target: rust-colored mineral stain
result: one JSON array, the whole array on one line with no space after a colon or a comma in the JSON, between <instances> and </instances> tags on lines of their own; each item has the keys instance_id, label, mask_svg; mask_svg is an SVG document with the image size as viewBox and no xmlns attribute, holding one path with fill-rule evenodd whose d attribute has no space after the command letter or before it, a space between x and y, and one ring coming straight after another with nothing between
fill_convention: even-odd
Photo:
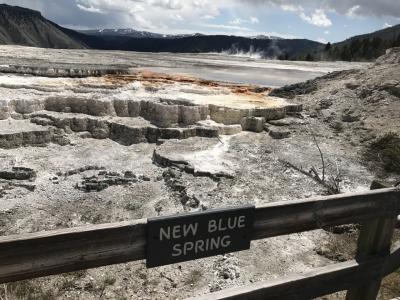
<instances>
[{"instance_id":1,"label":"rust-colored mineral stain","mask_svg":"<svg viewBox=\"0 0 400 300\"><path fill-rule=\"evenodd\" d=\"M238 85L215 81L180 75L173 75L148 71L139 71L130 75L106 75L102 78L109 84L121 86L137 81L141 82L146 86L159 86L163 84L177 84L175 83L191 84L203 87L218 88L228 88L234 94L242 96L248 96L254 99L255 102L259 101L262 102L261 98L270 93L272 89L270 88L259 87L251 85Z\"/></svg>"}]
</instances>

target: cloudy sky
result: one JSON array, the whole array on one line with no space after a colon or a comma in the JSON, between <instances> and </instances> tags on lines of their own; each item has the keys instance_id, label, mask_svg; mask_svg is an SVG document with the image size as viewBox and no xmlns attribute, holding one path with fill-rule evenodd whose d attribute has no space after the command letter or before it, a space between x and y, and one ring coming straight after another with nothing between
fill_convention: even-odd
<instances>
[{"instance_id":1,"label":"cloudy sky","mask_svg":"<svg viewBox=\"0 0 400 300\"><path fill-rule=\"evenodd\" d=\"M249 36L261 34L305 38L327 42L336 42L354 35L374 31L400 23L400 0L9 0L3 1L8 4L28 7L41 11L44 16L61 25L75 29L114 28L131 28L162 33L186 33L229 34Z\"/></svg>"}]
</instances>

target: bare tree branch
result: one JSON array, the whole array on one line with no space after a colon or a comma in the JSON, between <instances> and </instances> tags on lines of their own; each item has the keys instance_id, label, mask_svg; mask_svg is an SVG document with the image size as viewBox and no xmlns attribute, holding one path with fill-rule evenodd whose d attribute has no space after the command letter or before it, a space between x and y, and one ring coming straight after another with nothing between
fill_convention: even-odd
<instances>
[{"instance_id":1,"label":"bare tree branch","mask_svg":"<svg viewBox=\"0 0 400 300\"><path fill-rule=\"evenodd\" d=\"M319 152L322 164L322 170L323 174L322 175L322 181L325 181L325 163L324 156L321 150L315 135L313 131L311 129L311 134L313 138L315 144Z\"/></svg>"}]
</instances>

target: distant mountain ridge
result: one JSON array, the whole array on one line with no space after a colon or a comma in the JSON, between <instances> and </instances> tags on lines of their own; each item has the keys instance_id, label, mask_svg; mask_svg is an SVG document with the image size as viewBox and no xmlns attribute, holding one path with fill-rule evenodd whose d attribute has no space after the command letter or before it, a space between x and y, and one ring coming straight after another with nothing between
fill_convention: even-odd
<instances>
[{"instance_id":1,"label":"distant mountain ridge","mask_svg":"<svg viewBox=\"0 0 400 300\"><path fill-rule=\"evenodd\" d=\"M220 53L233 54L246 53L253 54L257 53L260 57L267 58L276 58L287 59L316 48L324 46L320 43L303 39L290 40L282 39L278 40L264 39L254 39L242 37L221 35L204 35L200 36L196 35L187 37L175 38L136 38L117 36L104 36L100 39L93 39L93 36L86 36L84 42L92 48L106 50L117 50L147 52L161 52L184 53Z\"/></svg>"},{"instance_id":2,"label":"distant mountain ridge","mask_svg":"<svg viewBox=\"0 0 400 300\"><path fill-rule=\"evenodd\" d=\"M90 35L102 37L106 36L111 37L109 36L119 37L124 36L122 37L143 38L159 38L172 39L193 36L202 36L204 35L199 33L191 34L179 34L175 35L167 34L163 34L145 31L140 31L130 28L122 28L120 29L106 29L84 30L79 30L78 32L88 35Z\"/></svg>"},{"instance_id":3,"label":"distant mountain ridge","mask_svg":"<svg viewBox=\"0 0 400 300\"><path fill-rule=\"evenodd\" d=\"M121 28L119 29L102 29L82 30L78 30L78 32L88 35L90 35L102 37L106 36L111 37L109 36L119 37L124 36L122 37L143 38L159 38L172 39L188 37L197 36L208 36L200 33L188 34L163 34L146 31L139 31L132 28ZM260 35L252 36L248 38L255 39L269 39L273 40L284 39L276 36Z\"/></svg>"},{"instance_id":4,"label":"distant mountain ridge","mask_svg":"<svg viewBox=\"0 0 400 300\"><path fill-rule=\"evenodd\" d=\"M323 49L316 49L313 51L306 54L305 59L314 60L332 60L355 61L371 61L385 54L387 49L396 47L400 47L400 24L367 34L355 36L338 43L332 44L328 43Z\"/></svg>"},{"instance_id":5,"label":"distant mountain ridge","mask_svg":"<svg viewBox=\"0 0 400 300\"><path fill-rule=\"evenodd\" d=\"M312 49L323 47L320 43L304 39L298 39L289 40L276 37L258 36L249 38L236 36L191 34L175 35L166 35L131 29L107 29L83 31L76 31L62 27L44 18L40 12L20 7L2 4L0 8L0 44L14 44L47 48L88 48L104 50L117 50L151 52L173 52L177 53L184 52L192 53L221 52L234 54L241 53L257 53L258 56L268 58L281 58L285 59L294 57Z\"/></svg>"},{"instance_id":6,"label":"distant mountain ridge","mask_svg":"<svg viewBox=\"0 0 400 300\"><path fill-rule=\"evenodd\" d=\"M289 60L372 60L383 54L386 49L396 46L400 46L400 25L395 26L372 33L355 37L339 43L326 45L306 39L285 39L273 36L262 35L251 37L220 35L186 34L180 35L167 35L131 29L107 29L76 31L62 27L44 18L40 12L16 6L0 4L0 44L12 44L48 48L69 48L73 49L86 48L105 50L116 50L150 52L201 53L216 52L230 54L249 54L264 58L273 58Z\"/></svg>"},{"instance_id":7,"label":"distant mountain ridge","mask_svg":"<svg viewBox=\"0 0 400 300\"><path fill-rule=\"evenodd\" d=\"M58 26L43 17L40 12L16 6L11 6L4 4L0 4L0 44L15 44L29 46L51 48L74 48L72 49L86 48L86 45L81 41L70 36L61 30Z\"/></svg>"}]
</instances>

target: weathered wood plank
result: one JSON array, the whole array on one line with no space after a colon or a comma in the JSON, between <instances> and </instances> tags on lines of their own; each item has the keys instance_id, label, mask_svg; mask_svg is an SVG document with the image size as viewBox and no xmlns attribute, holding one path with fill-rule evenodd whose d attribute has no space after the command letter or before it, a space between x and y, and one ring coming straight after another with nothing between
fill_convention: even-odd
<instances>
[{"instance_id":1,"label":"weathered wood plank","mask_svg":"<svg viewBox=\"0 0 400 300\"><path fill-rule=\"evenodd\" d=\"M384 258L389 256L391 247L392 239L397 220L397 215L387 218L380 218L367 221L362 224L359 236L356 260L361 261L368 259L374 256L376 256ZM375 300L377 297L380 289L383 276L383 270L384 266L383 264L380 271L377 275L377 278L367 282L363 285L359 287L353 288L347 292L346 300ZM382 186L373 186L372 184L371 189L376 190L382 189Z\"/></svg>"},{"instance_id":2,"label":"weathered wood plank","mask_svg":"<svg viewBox=\"0 0 400 300\"><path fill-rule=\"evenodd\" d=\"M219 299L232 300L282 300L305 299L310 299L340 291L359 285L374 278L379 270L382 263L382 259L374 259L360 264L354 260L325 267L316 269L312 271L272 281L260 282L247 286L229 289L197 297L188 298L192 300L215 300Z\"/></svg>"},{"instance_id":3,"label":"weathered wood plank","mask_svg":"<svg viewBox=\"0 0 400 300\"><path fill-rule=\"evenodd\" d=\"M91 226L46 232L5 237L0 237L0 283L44 276L113 264L145 259L146 249L146 220L139 220L134 222L126 222L111 224ZM267 205L256 209L256 219L253 239L258 239L316 229L326 226L340 225L350 223L355 223L374 217L385 217L400 214L400 191L395 189L385 189L363 193L340 195L297 201L291 201Z\"/></svg>"},{"instance_id":4,"label":"weathered wood plank","mask_svg":"<svg viewBox=\"0 0 400 300\"><path fill-rule=\"evenodd\" d=\"M397 222L397 217L393 218L385 218L369 221L362 225L358 242L358 247L356 259L358 261L366 260L372 256L387 257L390 253L391 242L396 222ZM377 298L383 276L383 265L382 265L375 279L365 282L362 286L348 290L346 297L347 300L374 300Z\"/></svg>"},{"instance_id":5,"label":"weathered wood plank","mask_svg":"<svg viewBox=\"0 0 400 300\"><path fill-rule=\"evenodd\" d=\"M127 222L105 225L92 226L47 232L5 237L0 238L0 283L8 282L68 272L107 265L143 259L145 255L145 240L146 220L139 220L134 222Z\"/></svg>"},{"instance_id":6,"label":"weathered wood plank","mask_svg":"<svg viewBox=\"0 0 400 300\"><path fill-rule=\"evenodd\" d=\"M361 193L355 193L343 195L338 195L306 200L275 203L256 208L255 227L253 239L260 239L321 228L353 223L359 223L364 221L381 217L391 217L400 213L400 189L389 188L387 189L374 190Z\"/></svg>"},{"instance_id":7,"label":"weathered wood plank","mask_svg":"<svg viewBox=\"0 0 400 300\"><path fill-rule=\"evenodd\" d=\"M385 277L396 271L400 269L400 248L398 248L398 249L392 252L390 256L386 259L383 268L383 276L385 276Z\"/></svg>"}]
</instances>

